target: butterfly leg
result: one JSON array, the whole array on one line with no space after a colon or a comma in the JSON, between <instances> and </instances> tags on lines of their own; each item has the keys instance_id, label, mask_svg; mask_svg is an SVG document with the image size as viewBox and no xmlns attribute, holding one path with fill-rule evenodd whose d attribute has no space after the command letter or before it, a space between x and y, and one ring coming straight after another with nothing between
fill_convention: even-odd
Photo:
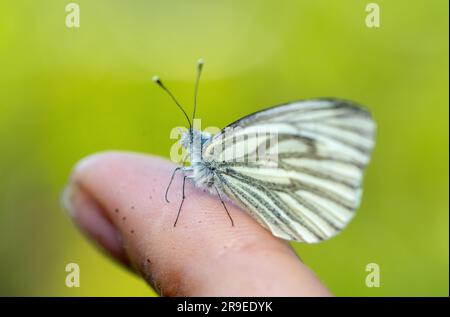
<instances>
[{"instance_id":1,"label":"butterfly leg","mask_svg":"<svg viewBox=\"0 0 450 317\"><path fill-rule=\"evenodd\" d=\"M176 227L177 222L179 218L180 214L185 198L185 181L187 176L184 176L183 179L182 196L182 200L180 205L178 211L176 219L174 223L174 227Z\"/></svg>"},{"instance_id":2,"label":"butterfly leg","mask_svg":"<svg viewBox=\"0 0 450 317\"><path fill-rule=\"evenodd\" d=\"M169 183L166 190L165 195L165 199L167 203L171 202L168 200L168 192L171 185L175 176L176 172L180 170L181 169L182 171L185 167L188 156L185 156L185 157L182 162L182 166L180 167L175 168L173 172Z\"/></svg>"},{"instance_id":3,"label":"butterfly leg","mask_svg":"<svg viewBox=\"0 0 450 317\"><path fill-rule=\"evenodd\" d=\"M165 199L167 203L171 202L168 200L168 192L175 176L176 172L180 170L183 167L178 167L176 168L175 168L173 172L169 183L165 192Z\"/></svg>"},{"instance_id":4,"label":"butterfly leg","mask_svg":"<svg viewBox=\"0 0 450 317\"><path fill-rule=\"evenodd\" d=\"M232 226L234 226L234 222L224 202L222 199L220 194L219 191L215 185L213 185L222 204L231 222Z\"/></svg>"}]
</instances>

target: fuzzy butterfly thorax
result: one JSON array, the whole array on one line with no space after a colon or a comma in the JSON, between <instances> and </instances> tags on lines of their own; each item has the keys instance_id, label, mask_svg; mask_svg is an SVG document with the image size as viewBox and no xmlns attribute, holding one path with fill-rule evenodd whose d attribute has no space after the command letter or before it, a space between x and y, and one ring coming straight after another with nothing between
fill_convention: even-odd
<instances>
[{"instance_id":1,"label":"fuzzy butterfly thorax","mask_svg":"<svg viewBox=\"0 0 450 317\"><path fill-rule=\"evenodd\" d=\"M190 166L183 168L183 171L187 176L197 186L204 189L210 189L214 182L213 168L206 162L202 158L203 146L212 139L211 134L194 129L189 129L188 131L182 134L180 141L181 145L187 150L186 159L190 161Z\"/></svg>"}]
</instances>

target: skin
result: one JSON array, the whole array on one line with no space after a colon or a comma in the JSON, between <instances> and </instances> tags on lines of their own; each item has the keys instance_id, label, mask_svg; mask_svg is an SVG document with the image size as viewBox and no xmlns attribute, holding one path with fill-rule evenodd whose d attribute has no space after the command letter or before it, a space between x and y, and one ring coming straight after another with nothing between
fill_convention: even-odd
<instances>
[{"instance_id":1,"label":"skin","mask_svg":"<svg viewBox=\"0 0 450 317\"><path fill-rule=\"evenodd\" d=\"M168 181L176 165L164 159L146 155L120 152L106 152L92 155L82 160L76 165L63 195L63 204L74 222L82 232L118 261L140 274L160 295L167 296L331 296L330 292L297 256L287 242L275 237L239 208L226 201L227 207L234 221L233 227L218 198L199 190L192 184L186 182L186 197L177 226L173 226L181 199L182 176L177 174L169 193L170 204L165 202L164 195Z\"/></svg>"}]
</instances>

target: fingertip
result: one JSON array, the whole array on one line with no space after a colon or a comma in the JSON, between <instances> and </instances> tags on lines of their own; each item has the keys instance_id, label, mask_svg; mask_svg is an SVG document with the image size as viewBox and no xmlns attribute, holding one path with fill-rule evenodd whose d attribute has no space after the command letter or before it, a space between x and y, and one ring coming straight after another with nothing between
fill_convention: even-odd
<instances>
[{"instance_id":1,"label":"fingertip","mask_svg":"<svg viewBox=\"0 0 450 317\"><path fill-rule=\"evenodd\" d=\"M288 295L295 296L302 296L314 293L319 296L329 294L317 279L304 265L300 263L287 243L274 237L240 209L229 202L225 202L235 225L230 226L230 221L219 199L196 189L192 184L186 183L186 198L177 226L173 226L181 200L182 186L181 177L176 178L170 193L179 193L170 197L171 204L165 201L165 190L176 165L163 159L146 155L118 152L104 152L93 155L82 160L76 165L71 180L79 185L83 190L103 210L99 214L106 218L121 236L121 242L126 244L125 251L133 265L161 294L171 296L179 295L272 296ZM94 227L88 218L89 208L82 211L75 211L77 221L85 228L92 230L97 226L103 226L99 221ZM304 285L305 281L316 285L316 292Z\"/></svg>"}]
</instances>

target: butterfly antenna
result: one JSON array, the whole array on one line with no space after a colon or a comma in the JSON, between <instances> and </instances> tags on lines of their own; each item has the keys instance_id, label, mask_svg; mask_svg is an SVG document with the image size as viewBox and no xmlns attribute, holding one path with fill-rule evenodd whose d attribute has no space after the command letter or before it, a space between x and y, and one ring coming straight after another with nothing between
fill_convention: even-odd
<instances>
[{"instance_id":1,"label":"butterfly antenna","mask_svg":"<svg viewBox=\"0 0 450 317\"><path fill-rule=\"evenodd\" d=\"M153 76L152 80L162 88L163 90L167 92L167 93L179 108L182 111L186 118L188 122L190 130L191 128L192 130L192 124L190 119L186 112L174 96L166 87L162 82L158 76Z\"/></svg>"},{"instance_id":2,"label":"butterfly antenna","mask_svg":"<svg viewBox=\"0 0 450 317\"><path fill-rule=\"evenodd\" d=\"M195 118L196 112L197 99L198 93L199 82L201 75L204 63L204 59L200 58L197 63L197 74L195 86L194 97L194 107L193 111L192 122Z\"/></svg>"}]
</instances>

